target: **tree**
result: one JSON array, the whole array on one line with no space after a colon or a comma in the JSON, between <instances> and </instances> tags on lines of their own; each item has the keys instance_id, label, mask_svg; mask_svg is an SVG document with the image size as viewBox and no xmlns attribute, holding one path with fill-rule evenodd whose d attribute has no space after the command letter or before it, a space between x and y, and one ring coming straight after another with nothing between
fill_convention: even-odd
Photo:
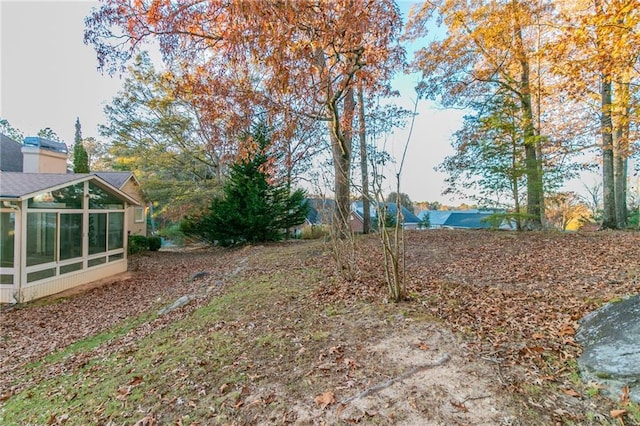
<instances>
[{"instance_id":1,"label":"tree","mask_svg":"<svg viewBox=\"0 0 640 426\"><path fill-rule=\"evenodd\" d=\"M413 203L408 195L409 194L404 193L390 192L386 199L386 202L394 203L398 203L412 212L414 211Z\"/></svg>"},{"instance_id":2,"label":"tree","mask_svg":"<svg viewBox=\"0 0 640 426\"><path fill-rule=\"evenodd\" d=\"M129 68L129 74L123 84L123 88L105 108L106 124L99 126L100 135L110 141L108 154L114 158L111 164L114 169L134 171L139 178L148 197L158 203L155 214L176 223L186 215L196 215L202 213L219 187L223 172L234 153L215 143L212 129L217 123L210 123L203 118L200 109L183 96L175 78L171 74L157 72L147 54L140 54Z\"/></svg>"},{"instance_id":3,"label":"tree","mask_svg":"<svg viewBox=\"0 0 640 426\"><path fill-rule=\"evenodd\" d=\"M221 108L206 108L209 114L215 115L221 111L235 115L229 123L240 123L250 117L242 113L256 105L269 112L267 118L282 114L289 118L285 123L295 123L300 116L326 122L333 160L337 217L333 222L338 236L347 236L350 205L350 174L355 80L361 81L369 90L380 90L403 61L404 53L398 42L402 22L397 6L392 0L335 2L275 2L269 1L217 0L186 5L160 0L145 2L125 2L118 0L108 0L86 20L85 41L95 46L100 67L112 71L132 57L140 43L149 37L156 39L165 58L179 64L190 77L192 93L212 92L217 95L200 97L204 106L216 102L223 104ZM279 146L279 138L274 136L273 146Z\"/></svg>"},{"instance_id":4,"label":"tree","mask_svg":"<svg viewBox=\"0 0 640 426\"><path fill-rule=\"evenodd\" d=\"M568 230L578 230L584 223L593 219L589 208L586 204L582 202L579 196L573 192L561 192L547 196L547 212L549 223L555 228L563 231Z\"/></svg>"},{"instance_id":5,"label":"tree","mask_svg":"<svg viewBox=\"0 0 640 426\"><path fill-rule=\"evenodd\" d=\"M602 203L602 182L594 182L590 185L584 184L584 188L587 192L587 195L583 197L583 202L589 209L591 216L595 221L599 221L601 219Z\"/></svg>"},{"instance_id":6,"label":"tree","mask_svg":"<svg viewBox=\"0 0 640 426\"><path fill-rule=\"evenodd\" d=\"M304 201L304 193L299 190L292 192L286 182L278 183L270 181L272 177L266 171L272 158L269 152L270 144L268 133L264 123L256 125L247 140L250 151L244 161L240 161L231 165L229 177L223 188L224 196L214 198L211 204L209 213L199 218L188 218L182 225L183 232L199 237L211 243L215 243L225 246L241 243L254 242L277 241L284 237L288 229L303 222L308 211L308 207Z\"/></svg>"},{"instance_id":7,"label":"tree","mask_svg":"<svg viewBox=\"0 0 640 426\"><path fill-rule=\"evenodd\" d=\"M22 132L18 129L13 127L7 119L0 118L0 133L3 134L20 143L22 143L24 136Z\"/></svg>"},{"instance_id":8,"label":"tree","mask_svg":"<svg viewBox=\"0 0 640 426\"><path fill-rule=\"evenodd\" d=\"M452 142L455 154L446 158L437 168L448 174L446 193L466 195L468 190L481 204L502 207L514 206L517 228L521 230L520 201L523 196L522 190L526 185L526 156L523 142L524 136L520 122L519 106L507 95L497 96L481 108L477 114L465 116L462 129L455 133Z\"/></svg>"},{"instance_id":9,"label":"tree","mask_svg":"<svg viewBox=\"0 0 640 426\"><path fill-rule=\"evenodd\" d=\"M78 117L75 124L75 133L73 155L73 173L89 173L89 161L87 152L84 147L83 142L81 129L81 125Z\"/></svg>"},{"instance_id":10,"label":"tree","mask_svg":"<svg viewBox=\"0 0 640 426\"><path fill-rule=\"evenodd\" d=\"M431 225L429 212L425 212L424 216L423 217L420 221L418 225L419 228L424 229L429 229Z\"/></svg>"},{"instance_id":11,"label":"tree","mask_svg":"<svg viewBox=\"0 0 640 426\"><path fill-rule=\"evenodd\" d=\"M637 103L633 93L639 74L637 69L640 46L640 0L626 0L612 1L594 0L589 2L572 2L562 3L559 16L563 23L561 36L554 47L557 56L562 59L555 70L556 74L564 79L563 84L567 89L567 94L573 98L598 100L590 104L599 117L598 131L600 135L603 188L603 207L602 228L623 228L626 224L627 176L628 158L632 152L630 128L638 122L638 115L630 113Z\"/></svg>"},{"instance_id":12,"label":"tree","mask_svg":"<svg viewBox=\"0 0 640 426\"><path fill-rule=\"evenodd\" d=\"M108 145L99 141L93 137L88 137L83 140L83 146L87 152L89 167L90 170L99 171L105 171L112 170L112 165L115 161L108 151Z\"/></svg>"},{"instance_id":13,"label":"tree","mask_svg":"<svg viewBox=\"0 0 640 426\"><path fill-rule=\"evenodd\" d=\"M549 1L534 3L512 0L504 2L469 2L462 0L439 0L427 2L415 13L411 14L408 27L408 39L418 39L426 34L429 21L436 16L446 27L447 33L443 40L435 41L417 52L414 67L422 72L427 96L439 100L446 106L468 107L473 104L481 105L499 92L511 94L517 102L522 145L524 150L527 199L527 229L541 228L544 214L541 134L534 118L534 94L538 92L534 84L540 85L541 78L535 79L534 68L536 56L542 47L539 42L540 17L549 12Z\"/></svg>"},{"instance_id":14,"label":"tree","mask_svg":"<svg viewBox=\"0 0 640 426\"><path fill-rule=\"evenodd\" d=\"M61 141L58 135L51 128L47 127L46 128L40 129L37 134L37 136L42 138L47 139L52 141L61 142Z\"/></svg>"}]
</instances>

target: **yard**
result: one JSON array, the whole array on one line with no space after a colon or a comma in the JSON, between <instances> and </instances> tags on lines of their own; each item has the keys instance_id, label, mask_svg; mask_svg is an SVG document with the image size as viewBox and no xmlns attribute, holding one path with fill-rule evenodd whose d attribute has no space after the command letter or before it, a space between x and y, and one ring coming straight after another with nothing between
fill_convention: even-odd
<instances>
[{"instance_id":1,"label":"yard","mask_svg":"<svg viewBox=\"0 0 640 426\"><path fill-rule=\"evenodd\" d=\"M387 303L376 236L357 238L357 261L351 283L335 273L330 244L319 241L299 241L234 249L203 248L152 253L132 257L128 274L75 292L2 311L0 349L0 424L37 424L359 424L508 425L553 424L640 424L640 407L603 398L596 384L582 384L574 361L581 351L572 339L578 319L604 302L640 292L640 233L607 232L564 234L437 230L407 232L407 279L411 300L399 304ZM157 313L184 295L190 302L165 314Z\"/></svg>"}]
</instances>

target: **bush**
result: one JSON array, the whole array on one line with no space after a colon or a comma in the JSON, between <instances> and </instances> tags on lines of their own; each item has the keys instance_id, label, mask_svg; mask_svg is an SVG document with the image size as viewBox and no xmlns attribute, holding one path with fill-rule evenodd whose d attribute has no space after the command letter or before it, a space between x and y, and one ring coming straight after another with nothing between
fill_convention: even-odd
<instances>
[{"instance_id":1,"label":"bush","mask_svg":"<svg viewBox=\"0 0 640 426\"><path fill-rule=\"evenodd\" d=\"M162 242L161 237L157 236L152 236L147 239L148 241L148 246L150 251L157 251L161 248Z\"/></svg>"},{"instance_id":2,"label":"bush","mask_svg":"<svg viewBox=\"0 0 640 426\"><path fill-rule=\"evenodd\" d=\"M149 250L149 240L146 236L138 235L130 235L128 238L128 254L135 254L142 253Z\"/></svg>"},{"instance_id":3,"label":"bush","mask_svg":"<svg viewBox=\"0 0 640 426\"><path fill-rule=\"evenodd\" d=\"M323 238L329 236L330 232L326 226L320 225L310 225L312 226L307 226L302 229L300 236L301 239L306 240Z\"/></svg>"}]
</instances>

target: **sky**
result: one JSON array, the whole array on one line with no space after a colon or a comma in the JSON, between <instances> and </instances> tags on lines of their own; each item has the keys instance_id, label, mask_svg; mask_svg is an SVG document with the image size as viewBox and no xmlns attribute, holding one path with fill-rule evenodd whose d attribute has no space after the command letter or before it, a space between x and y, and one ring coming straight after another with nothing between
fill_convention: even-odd
<instances>
[{"instance_id":1,"label":"sky","mask_svg":"<svg viewBox=\"0 0 640 426\"><path fill-rule=\"evenodd\" d=\"M95 50L83 42L84 19L98 3L89 1L16 1L0 0L0 115L26 136L35 136L40 129L50 127L69 147L74 141L76 117L81 121L83 137L94 137L99 140L98 125L105 122L103 110L121 88L122 80L98 72ZM467 200L442 196L445 175L433 170L445 157L453 153L450 143L451 134L461 126L462 112L457 110L445 110L430 102L420 101L401 177L401 192L407 193L413 201L438 201L444 204L457 204ZM417 75L396 78L395 85L401 95L397 103L412 111L415 98L413 88L417 80ZM387 150L399 161L407 139L408 128L391 135L386 144ZM401 11L408 10L410 2L400 2Z\"/></svg>"}]
</instances>

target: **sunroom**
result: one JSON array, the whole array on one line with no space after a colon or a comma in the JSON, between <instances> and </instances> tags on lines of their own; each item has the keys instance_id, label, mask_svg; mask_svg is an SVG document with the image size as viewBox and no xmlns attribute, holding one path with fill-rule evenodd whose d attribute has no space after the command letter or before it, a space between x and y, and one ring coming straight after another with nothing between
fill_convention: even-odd
<instances>
[{"instance_id":1,"label":"sunroom","mask_svg":"<svg viewBox=\"0 0 640 426\"><path fill-rule=\"evenodd\" d=\"M127 205L138 205L135 200L94 174L12 173L0 172L0 303L10 303L25 302L56 293L119 273L127 271Z\"/></svg>"}]
</instances>

